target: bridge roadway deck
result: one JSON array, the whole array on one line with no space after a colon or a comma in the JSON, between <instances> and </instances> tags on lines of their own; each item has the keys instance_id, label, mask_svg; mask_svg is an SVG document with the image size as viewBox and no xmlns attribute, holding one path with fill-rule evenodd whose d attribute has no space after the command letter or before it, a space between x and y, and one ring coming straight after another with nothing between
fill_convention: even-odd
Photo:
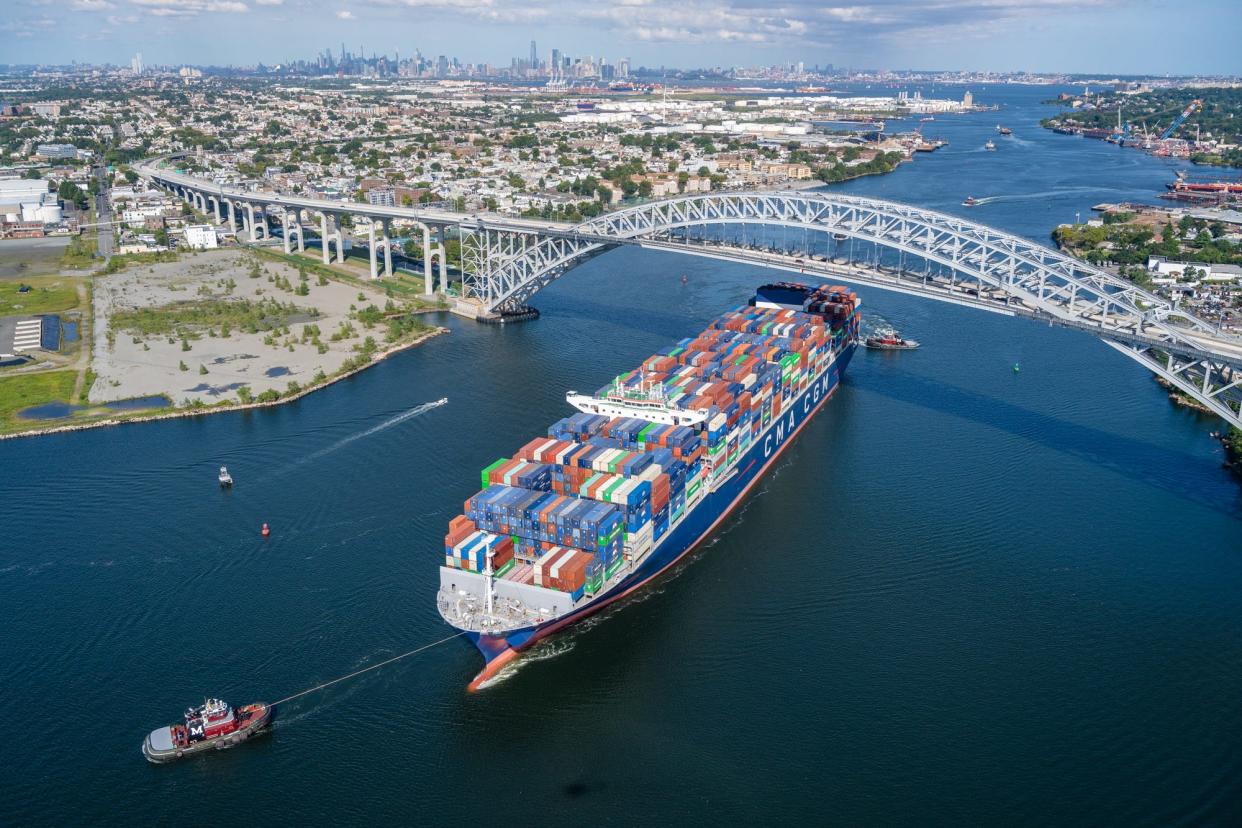
<instances>
[{"instance_id":1,"label":"bridge roadway deck","mask_svg":"<svg viewBox=\"0 0 1242 828\"><path fill-rule=\"evenodd\" d=\"M410 207L393 207L238 190L168 170L166 158L136 166L139 173L163 185L239 203L383 220L401 219L436 228L455 227L478 243L472 289L490 312L508 302L522 301L586 258L622 244L741 262L916 295L1012 316L1020 316L1092 334L1192 396L1237 427L1242 428L1242 339L1217 331L1163 299L1113 275L1029 241L953 216L895 203L842 195L769 192L687 196L645 203L575 225L544 220ZM950 278L797 257L721 242L698 245L666 235L676 227L716 223L750 223L802 227L836 233L909 253L959 274Z\"/></svg>"},{"instance_id":2,"label":"bridge roadway deck","mask_svg":"<svg viewBox=\"0 0 1242 828\"><path fill-rule=\"evenodd\" d=\"M544 235L576 236L572 224L494 215L490 214L483 218L476 214L434 209L373 205L346 200L336 201L278 194L259 190L243 190L224 186L188 175L148 165L137 165L135 171L152 179L194 190L205 195L261 205L276 205L292 209L302 209L314 212L334 212L380 219L402 219L419 222L433 226L467 226L482 223L491 228L509 231L538 233Z\"/></svg>"},{"instance_id":3,"label":"bridge roadway deck","mask_svg":"<svg viewBox=\"0 0 1242 828\"><path fill-rule=\"evenodd\" d=\"M1168 348L1168 343L1156 337L1136 335L1133 331L1119 329L1117 320L1105 319L1099 314L1077 320L1056 317L1024 304L1021 298L973 281L949 279L830 260L824 261L732 246L695 245L672 241L642 239L632 242L640 247L737 262L742 261L770 268L823 278L835 278L854 284L928 298L1008 316L1021 317L1134 344ZM1188 330L1184 333L1203 348L1197 355L1193 349L1178 349L1187 355L1214 359L1242 369L1242 340L1226 336L1217 336Z\"/></svg>"}]
</instances>

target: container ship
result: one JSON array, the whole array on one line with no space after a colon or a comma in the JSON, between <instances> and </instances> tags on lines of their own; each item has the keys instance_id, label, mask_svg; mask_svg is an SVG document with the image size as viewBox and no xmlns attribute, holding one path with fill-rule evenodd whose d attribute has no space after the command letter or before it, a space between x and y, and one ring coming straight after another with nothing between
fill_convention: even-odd
<instances>
[{"instance_id":1,"label":"container ship","mask_svg":"<svg viewBox=\"0 0 1242 828\"><path fill-rule=\"evenodd\" d=\"M442 618L473 640L487 663L468 687L475 691L536 642L583 619L649 582L704 540L739 503L837 388L858 343L860 301L845 287L780 282L761 286L748 303L717 318L700 334L663 349L592 395L569 392L566 399L579 412L560 420L508 458L498 459L481 471L481 488L449 524L436 603Z\"/></svg>"}]
</instances>

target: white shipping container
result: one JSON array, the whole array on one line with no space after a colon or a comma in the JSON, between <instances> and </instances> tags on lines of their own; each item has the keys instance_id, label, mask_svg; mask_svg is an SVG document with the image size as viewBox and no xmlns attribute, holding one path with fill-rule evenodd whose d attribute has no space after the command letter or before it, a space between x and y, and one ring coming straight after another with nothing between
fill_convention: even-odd
<instances>
[{"instance_id":1,"label":"white shipping container","mask_svg":"<svg viewBox=\"0 0 1242 828\"><path fill-rule=\"evenodd\" d=\"M642 481L640 478L631 478L614 490L610 499L613 503L623 506L627 504L630 496L639 486Z\"/></svg>"},{"instance_id":2,"label":"white shipping container","mask_svg":"<svg viewBox=\"0 0 1242 828\"><path fill-rule=\"evenodd\" d=\"M562 567L566 565L578 554L578 550L572 549L567 549L562 556L558 558L547 573L547 578L554 579L558 577Z\"/></svg>"},{"instance_id":3,"label":"white shipping container","mask_svg":"<svg viewBox=\"0 0 1242 828\"><path fill-rule=\"evenodd\" d=\"M532 453L532 457L538 462L545 462L543 455L545 451L547 451L553 446L559 442L553 438L548 438L545 442L541 443Z\"/></svg>"},{"instance_id":4,"label":"white shipping container","mask_svg":"<svg viewBox=\"0 0 1242 828\"><path fill-rule=\"evenodd\" d=\"M543 586L543 581L548 568L553 561L565 553L565 547L556 546L541 555L534 565L534 581L536 585Z\"/></svg>"}]
</instances>

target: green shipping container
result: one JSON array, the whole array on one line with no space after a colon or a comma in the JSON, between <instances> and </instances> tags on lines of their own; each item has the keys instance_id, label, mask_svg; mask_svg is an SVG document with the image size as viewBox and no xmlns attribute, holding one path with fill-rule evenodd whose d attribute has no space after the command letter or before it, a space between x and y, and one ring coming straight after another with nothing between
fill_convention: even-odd
<instances>
[{"instance_id":1,"label":"green shipping container","mask_svg":"<svg viewBox=\"0 0 1242 828\"><path fill-rule=\"evenodd\" d=\"M484 490L489 487L489 475L491 471L508 462L509 462L508 458L500 458L482 470L481 475L481 485Z\"/></svg>"},{"instance_id":2,"label":"green shipping container","mask_svg":"<svg viewBox=\"0 0 1242 828\"><path fill-rule=\"evenodd\" d=\"M617 480L603 487L603 488L600 492L600 499L609 503L613 502L611 498L613 492L621 486L628 482L626 478L618 478Z\"/></svg>"},{"instance_id":3,"label":"green shipping container","mask_svg":"<svg viewBox=\"0 0 1242 828\"><path fill-rule=\"evenodd\" d=\"M516 558L511 558L508 562L495 572L495 577L500 577L504 575L516 565Z\"/></svg>"}]
</instances>

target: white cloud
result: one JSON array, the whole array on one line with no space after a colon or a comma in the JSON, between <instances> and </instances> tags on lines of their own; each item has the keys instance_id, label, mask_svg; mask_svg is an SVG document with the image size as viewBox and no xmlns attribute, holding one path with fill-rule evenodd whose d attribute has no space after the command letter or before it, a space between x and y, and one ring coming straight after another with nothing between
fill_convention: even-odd
<instances>
[{"instance_id":1,"label":"white cloud","mask_svg":"<svg viewBox=\"0 0 1242 828\"><path fill-rule=\"evenodd\" d=\"M256 4L262 6L278 6L283 4L284 0L255 0Z\"/></svg>"},{"instance_id":2,"label":"white cloud","mask_svg":"<svg viewBox=\"0 0 1242 828\"><path fill-rule=\"evenodd\" d=\"M356 19L354 15L351 11L347 10L341 10L336 13L336 17L342 20L349 20Z\"/></svg>"},{"instance_id":3,"label":"white cloud","mask_svg":"<svg viewBox=\"0 0 1242 828\"><path fill-rule=\"evenodd\" d=\"M181 17L198 15L205 12L212 13L243 13L249 11L248 5L238 0L128 0L131 4L141 7L153 16L168 17L180 16Z\"/></svg>"},{"instance_id":4,"label":"white cloud","mask_svg":"<svg viewBox=\"0 0 1242 828\"><path fill-rule=\"evenodd\" d=\"M70 8L75 11L85 11L89 12L110 10L115 8L114 4L108 0L73 0L70 4Z\"/></svg>"},{"instance_id":5,"label":"white cloud","mask_svg":"<svg viewBox=\"0 0 1242 828\"><path fill-rule=\"evenodd\" d=\"M828 0L571 0L553 6L533 0L372 0L375 5L410 7L430 16L474 19L488 23L533 23L553 21L562 26L584 25L611 30L617 38L670 43L740 42L778 46L803 45L825 46L855 43L861 38L904 37L914 33L943 40L953 35L976 35L1013 20L1119 4L1125 0L878 0L838 3Z\"/></svg>"}]
</instances>

